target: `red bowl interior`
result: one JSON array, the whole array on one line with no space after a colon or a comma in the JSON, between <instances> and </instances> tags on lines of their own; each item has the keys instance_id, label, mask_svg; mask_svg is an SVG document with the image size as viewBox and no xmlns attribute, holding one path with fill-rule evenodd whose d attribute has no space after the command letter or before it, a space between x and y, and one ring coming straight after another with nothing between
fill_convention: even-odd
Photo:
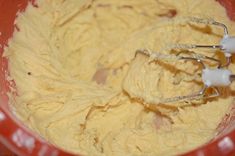
<instances>
[{"instance_id":1,"label":"red bowl interior","mask_svg":"<svg viewBox=\"0 0 235 156\"><path fill-rule=\"evenodd\" d=\"M7 91L9 91L10 82L7 81L5 77L8 67L6 58L1 57L0 60L0 113L0 156L10 156L16 154L20 156L29 156L33 155L46 156L71 156L73 155L58 148L48 143L36 134L34 134L19 121L18 121L10 111L8 103ZM207 144L200 147L183 155L186 156L208 156L235 155L235 107L231 109L230 113L225 116L223 120L217 128L218 136L212 140ZM8 39L12 36L14 30L18 28L13 24L18 12L22 12L25 8L29 2L34 4L34 0L0 0L0 54L2 55L5 46L7 46ZM217 0L227 9L227 13L231 20L235 20L235 0Z\"/></svg>"}]
</instances>

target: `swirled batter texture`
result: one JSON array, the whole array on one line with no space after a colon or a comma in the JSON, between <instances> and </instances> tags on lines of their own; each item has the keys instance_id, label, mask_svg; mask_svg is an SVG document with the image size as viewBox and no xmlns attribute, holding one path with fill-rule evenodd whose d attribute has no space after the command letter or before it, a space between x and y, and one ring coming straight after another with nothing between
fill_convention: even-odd
<instances>
[{"instance_id":1,"label":"swirled batter texture","mask_svg":"<svg viewBox=\"0 0 235 156\"><path fill-rule=\"evenodd\" d=\"M233 99L229 89L224 89L220 98L195 104L190 103L183 105L177 103L172 105L145 102L135 98L141 96L147 99L153 97L165 97L191 93L200 89L200 83L189 81L194 79L194 71L198 71L197 66L189 62L181 62L173 64L169 62L156 62L148 63L148 58L141 55L134 56L137 49L146 48L167 54L171 52L163 49L171 44L180 43L186 43L211 44L218 43L223 33L220 28L185 22L183 17L192 16L207 18L213 18L226 24L231 34L235 32L234 23L227 18L225 11L216 1L205 0L108 0L37 0L38 8L29 5L25 12L18 16L16 23L19 30L15 32L4 55L8 58L10 79L14 80L18 96L12 96L16 93L9 93L13 109L16 114L24 123L51 143L74 153L93 156L121 156L126 155L141 156L172 155L182 153L195 148L211 140L216 134L216 129L222 118L231 106ZM221 56L212 50L196 50L197 53L217 57ZM233 64L229 68L234 71Z\"/></svg>"}]
</instances>

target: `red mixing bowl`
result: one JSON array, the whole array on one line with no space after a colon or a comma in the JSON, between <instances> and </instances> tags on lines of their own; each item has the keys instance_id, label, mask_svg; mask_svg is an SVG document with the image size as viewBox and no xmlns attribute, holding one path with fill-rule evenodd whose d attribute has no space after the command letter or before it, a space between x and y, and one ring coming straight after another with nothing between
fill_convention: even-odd
<instances>
[{"instance_id":1,"label":"red mixing bowl","mask_svg":"<svg viewBox=\"0 0 235 156\"><path fill-rule=\"evenodd\" d=\"M74 155L50 144L44 140L44 139L30 131L21 121L17 120L10 110L8 103L7 91L9 91L9 83L5 77L7 73L8 66L6 58L0 57L0 156L12 156L14 155L23 156L72 156ZM225 116L223 120L220 124L217 129L218 135L208 143L194 150L187 153L183 154L183 156L229 156L235 155L235 106L231 109L230 113ZM24 11L28 3L34 3L34 0L0 0L0 53L2 57L2 55L4 48L7 44L8 40L12 35L14 29L17 29L14 24L14 21L18 12ZM235 0L217 0L227 9L227 13L231 20L235 20Z\"/></svg>"}]
</instances>

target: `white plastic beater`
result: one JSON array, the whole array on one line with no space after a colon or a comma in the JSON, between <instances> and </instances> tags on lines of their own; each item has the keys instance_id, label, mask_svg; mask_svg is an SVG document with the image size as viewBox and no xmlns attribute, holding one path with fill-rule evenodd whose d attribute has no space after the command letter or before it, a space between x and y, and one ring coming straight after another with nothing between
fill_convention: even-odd
<instances>
[{"instance_id":1,"label":"white plastic beater","mask_svg":"<svg viewBox=\"0 0 235 156\"><path fill-rule=\"evenodd\" d=\"M219 91L217 87L226 87L230 85L235 78L235 77L230 70L221 68L220 64L221 64L219 60L209 57L203 55L199 55L193 52L194 56L190 57L186 57L177 55L169 55L153 52L149 50L146 49L136 50L136 56L138 53L143 54L151 58L151 60L159 60L163 61L165 60L169 61L186 60L190 61L188 60L194 61L198 63L202 66L202 71L201 75L203 86L201 90L197 93L192 95L180 96L164 99L163 98L162 103L169 103L181 101L185 101L203 98L214 98L220 96L220 95ZM209 60L214 61L219 65L214 69L206 67L203 61L204 59L208 59ZM213 92L211 94L207 95L206 96L207 89L211 88Z\"/></svg>"},{"instance_id":2,"label":"white plastic beater","mask_svg":"<svg viewBox=\"0 0 235 156\"><path fill-rule=\"evenodd\" d=\"M187 49L202 48L206 48L219 49L223 52L225 56L227 61L225 65L223 66L227 66L230 64L231 60L231 55L235 53L235 36L230 36L228 33L228 29L226 25L222 23L216 21L212 19L202 19L194 17L190 17L186 19L189 23L190 22L200 23L208 25L213 25L221 27L224 29L224 34L222 39L221 40L219 45L202 45L190 44L192 45L184 44L178 44L170 46L171 49Z\"/></svg>"}]
</instances>

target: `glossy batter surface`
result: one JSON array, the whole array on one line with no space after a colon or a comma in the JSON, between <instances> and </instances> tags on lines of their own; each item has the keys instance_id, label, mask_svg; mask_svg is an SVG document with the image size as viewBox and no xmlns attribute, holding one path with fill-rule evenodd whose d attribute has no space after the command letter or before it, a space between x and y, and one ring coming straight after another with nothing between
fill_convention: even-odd
<instances>
[{"instance_id":1,"label":"glossy batter surface","mask_svg":"<svg viewBox=\"0 0 235 156\"><path fill-rule=\"evenodd\" d=\"M134 56L137 49L146 48L167 54L171 52L162 49L174 43L188 43L209 44L218 43L223 34L220 28L213 27L185 22L185 17L192 16L206 18L213 18L227 25L231 34L235 34L234 23L227 18L225 11L216 1L206 0L111 0L38 0L38 8L29 5L25 13L20 14L16 21L19 31L15 31L14 35L5 51L5 55L9 60L10 79L13 79L16 85L17 95L9 94L14 112L28 126L50 142L64 149L72 152L90 156L97 155L114 155L118 156L127 155L154 156L179 154L195 148L211 140L216 134L216 128L225 114L231 106L233 99L229 89L224 89L222 98L195 104L188 104L182 108L180 102L172 105L158 104L156 98L152 101L151 97L166 97L192 93L199 90L201 85L188 80L194 78L193 72L199 70L190 62L173 63L169 62L156 62L149 63L149 58L141 55ZM221 57L220 55L211 50L200 50L195 52L210 56ZM233 64L229 68L234 71ZM144 100L135 99L140 97Z\"/></svg>"}]
</instances>

